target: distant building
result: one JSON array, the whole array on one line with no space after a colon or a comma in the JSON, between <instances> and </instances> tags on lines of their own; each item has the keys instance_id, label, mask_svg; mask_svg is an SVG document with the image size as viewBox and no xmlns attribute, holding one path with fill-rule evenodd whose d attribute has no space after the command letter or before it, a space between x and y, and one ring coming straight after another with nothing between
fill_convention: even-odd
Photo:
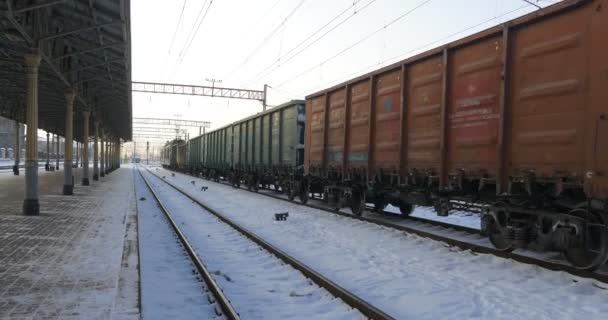
<instances>
[{"instance_id":1,"label":"distant building","mask_svg":"<svg viewBox=\"0 0 608 320\"><path fill-rule=\"evenodd\" d=\"M14 148L15 140L15 121L6 118L0 117L0 149L3 148L6 150ZM19 139L20 149L25 149L25 127L23 124L19 124Z\"/></svg>"}]
</instances>

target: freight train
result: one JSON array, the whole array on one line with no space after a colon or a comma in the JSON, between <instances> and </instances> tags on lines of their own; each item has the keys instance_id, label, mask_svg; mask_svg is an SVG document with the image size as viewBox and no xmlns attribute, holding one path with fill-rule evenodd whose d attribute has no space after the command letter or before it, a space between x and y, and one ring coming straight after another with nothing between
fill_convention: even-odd
<instances>
[{"instance_id":1,"label":"freight train","mask_svg":"<svg viewBox=\"0 0 608 320\"><path fill-rule=\"evenodd\" d=\"M229 180L236 188L243 182L250 190L271 186L305 203L311 195L317 195L334 208L351 207L354 214L361 214L368 202L380 210L390 204L399 208L404 216L410 214L414 206L433 206L439 215L447 215L451 210L474 207L480 210L482 231L498 249L509 251L518 248L561 251L569 262L581 269L596 269L608 260L608 41L608 0L572 0L559 3L307 96L305 102L294 101L185 142L176 142L166 146L169 151L178 145L189 150L189 163L167 163L172 167L213 178ZM166 155L180 160L168 151Z\"/></svg>"},{"instance_id":2,"label":"freight train","mask_svg":"<svg viewBox=\"0 0 608 320\"><path fill-rule=\"evenodd\" d=\"M303 178L305 105L303 100L294 100L271 109L191 139L187 143L183 140L174 140L167 143L161 152L161 162L164 167L206 177L215 181L226 180L237 188L242 184L250 190L257 190L261 187L272 187L289 195L293 200Z\"/></svg>"}]
</instances>

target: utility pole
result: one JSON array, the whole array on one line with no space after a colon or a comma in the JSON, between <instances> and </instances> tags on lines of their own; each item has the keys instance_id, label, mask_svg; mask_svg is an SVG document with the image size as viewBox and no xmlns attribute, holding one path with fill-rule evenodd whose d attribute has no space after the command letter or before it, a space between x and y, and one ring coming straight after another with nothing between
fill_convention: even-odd
<instances>
[{"instance_id":1,"label":"utility pole","mask_svg":"<svg viewBox=\"0 0 608 320\"><path fill-rule=\"evenodd\" d=\"M149 166L149 142L146 142L146 162Z\"/></svg>"},{"instance_id":2,"label":"utility pole","mask_svg":"<svg viewBox=\"0 0 608 320\"><path fill-rule=\"evenodd\" d=\"M266 84L264 84L264 94L262 103L263 105L263 111L266 111L267 105L267 89L271 87L270 86Z\"/></svg>"},{"instance_id":3,"label":"utility pole","mask_svg":"<svg viewBox=\"0 0 608 320\"><path fill-rule=\"evenodd\" d=\"M179 124L176 124L175 131L176 129L176 139L180 138L179 137L179 134L180 128ZM179 120L182 116L182 114L174 114L175 118Z\"/></svg>"}]
</instances>

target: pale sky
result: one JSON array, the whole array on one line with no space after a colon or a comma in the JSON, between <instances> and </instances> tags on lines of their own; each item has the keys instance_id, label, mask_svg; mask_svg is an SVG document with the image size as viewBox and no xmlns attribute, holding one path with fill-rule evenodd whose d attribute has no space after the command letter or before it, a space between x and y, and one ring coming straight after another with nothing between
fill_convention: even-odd
<instances>
[{"instance_id":1,"label":"pale sky","mask_svg":"<svg viewBox=\"0 0 608 320\"><path fill-rule=\"evenodd\" d=\"M222 79L220 86L262 90L264 84L270 85L268 100L270 105L277 105L309 94L421 52L425 51L537 9L521 0L260 0L131 0L133 81L141 81L207 85L206 78ZM134 117L175 118L210 121L213 129L261 111L260 102L215 98L138 93L133 92ZM301 43L341 12L345 12L308 41ZM559 1L551 0L531 0L542 7ZM341 22L347 20L299 53L299 51ZM385 28L382 27L418 6L402 19ZM196 19L204 16L200 27ZM191 137L197 135L199 130L192 130ZM351 47L335 58L328 59Z\"/></svg>"}]
</instances>

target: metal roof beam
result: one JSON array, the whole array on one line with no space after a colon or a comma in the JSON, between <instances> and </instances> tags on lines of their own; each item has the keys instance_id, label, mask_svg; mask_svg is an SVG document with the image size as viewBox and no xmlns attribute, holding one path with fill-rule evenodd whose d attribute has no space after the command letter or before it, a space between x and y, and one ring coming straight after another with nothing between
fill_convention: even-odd
<instances>
[{"instance_id":1,"label":"metal roof beam","mask_svg":"<svg viewBox=\"0 0 608 320\"><path fill-rule=\"evenodd\" d=\"M15 19L12 4L12 0L6 0L8 10L6 17L13 26L21 35L25 39L28 44L37 48L38 44L27 32L23 26ZM72 87L71 86L70 82L66 79L57 66L55 66L53 62L44 52L45 51L40 50L40 54L42 59L62 82L68 87ZM82 104L87 105L80 95L77 95L78 99Z\"/></svg>"},{"instance_id":2,"label":"metal roof beam","mask_svg":"<svg viewBox=\"0 0 608 320\"><path fill-rule=\"evenodd\" d=\"M123 22L118 20L117 21L113 21L108 23L104 23L90 26L86 26L74 29L45 36L40 38L39 40L42 41L46 41L48 40L66 36L72 34L90 30L113 25L119 24L119 25L123 24Z\"/></svg>"},{"instance_id":3,"label":"metal roof beam","mask_svg":"<svg viewBox=\"0 0 608 320\"><path fill-rule=\"evenodd\" d=\"M115 59L106 61L98 64L95 64L87 65L77 69L75 69L71 71L70 72L75 72L77 73L86 70L100 67L104 67L108 64L123 62L124 62L124 58L118 58L120 59ZM70 73L69 72L65 72L68 73Z\"/></svg>"},{"instance_id":4,"label":"metal roof beam","mask_svg":"<svg viewBox=\"0 0 608 320\"><path fill-rule=\"evenodd\" d=\"M56 0L58 1L53 1L30 6L18 9L13 10L13 14L18 14L47 7L63 3L67 1L68 0Z\"/></svg>"},{"instance_id":5,"label":"metal roof beam","mask_svg":"<svg viewBox=\"0 0 608 320\"><path fill-rule=\"evenodd\" d=\"M123 46L126 44L123 42L114 42L116 43L112 43L84 50L72 52L67 54L50 58L53 60L60 60L69 57L84 54L93 52L116 46Z\"/></svg>"}]
</instances>

